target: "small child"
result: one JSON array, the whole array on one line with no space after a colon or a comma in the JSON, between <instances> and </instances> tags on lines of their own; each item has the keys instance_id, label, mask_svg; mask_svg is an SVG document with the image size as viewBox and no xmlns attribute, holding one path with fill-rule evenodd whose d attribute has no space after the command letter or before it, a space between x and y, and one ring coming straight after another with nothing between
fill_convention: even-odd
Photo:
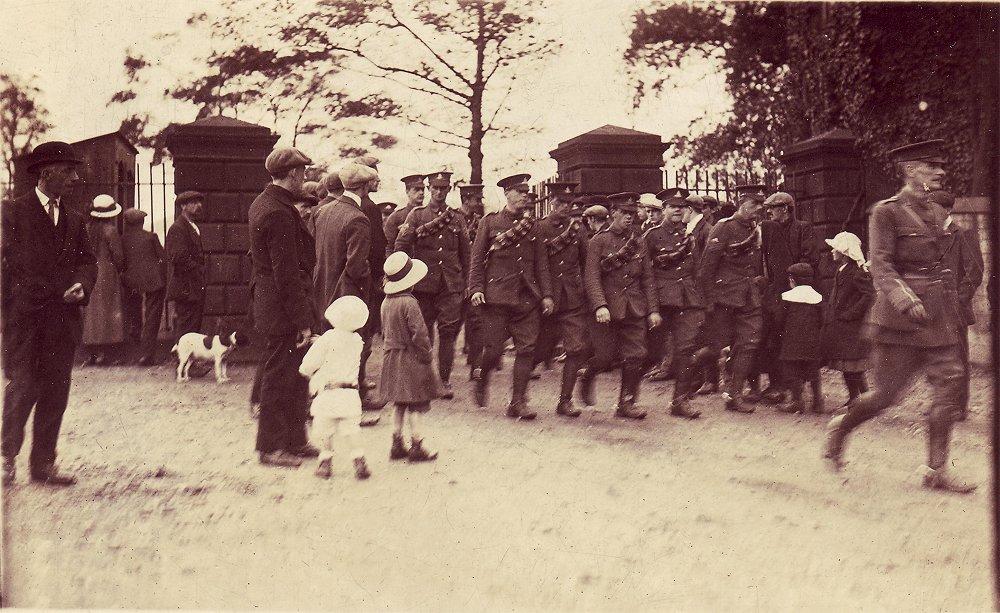
<instances>
[{"instance_id":1,"label":"small child","mask_svg":"<svg viewBox=\"0 0 1000 613\"><path fill-rule=\"evenodd\" d=\"M384 288L385 297L381 309L384 357L379 388L382 401L395 403L395 423L390 454L390 460L407 459L412 462L432 461L438 456L437 452L428 450L422 437L421 416L430 410L430 401L441 395L441 384L432 367L431 343L428 330L417 301L409 290L427 274L427 266L421 260L411 259L405 252L394 252L384 262L385 279ZM412 445L407 449L403 436L404 420L408 417Z\"/></svg>"},{"instance_id":2,"label":"small child","mask_svg":"<svg viewBox=\"0 0 1000 613\"><path fill-rule=\"evenodd\" d=\"M823 413L824 409L819 370L822 357L821 336L823 314L822 297L811 285L813 278L812 266L805 263L797 263L790 266L787 270L792 288L781 294L781 309L777 324L782 331L780 352L778 356L791 396L790 400L778 408L780 412L799 413L804 411L802 396L804 381L809 381L812 391L812 412Z\"/></svg>"},{"instance_id":3,"label":"small child","mask_svg":"<svg viewBox=\"0 0 1000 613\"><path fill-rule=\"evenodd\" d=\"M827 310L827 319L824 330L824 344L830 368L842 372L850 401L868 389L865 375L869 345L862 332L864 320L873 302L875 292L862 249L860 239L851 232L840 232L832 239L826 239L826 243L831 247L833 261L837 268Z\"/></svg>"},{"instance_id":4,"label":"small child","mask_svg":"<svg viewBox=\"0 0 1000 613\"><path fill-rule=\"evenodd\" d=\"M361 401L357 387L363 342L357 331L368 321L369 311L363 300L355 296L343 296L334 301L323 314L333 328L315 339L302 361L299 372L309 379L309 390L312 397L311 412L313 419L313 439L320 444L321 449L315 474L324 479L331 477L334 435L339 434L350 449L357 480L367 479L370 475L359 439L361 410Z\"/></svg>"}]
</instances>

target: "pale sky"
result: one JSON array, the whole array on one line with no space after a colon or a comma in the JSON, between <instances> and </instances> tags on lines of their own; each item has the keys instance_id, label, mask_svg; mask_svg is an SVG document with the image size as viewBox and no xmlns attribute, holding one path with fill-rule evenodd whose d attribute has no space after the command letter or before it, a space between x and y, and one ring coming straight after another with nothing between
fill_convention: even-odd
<instances>
[{"instance_id":1,"label":"pale sky","mask_svg":"<svg viewBox=\"0 0 1000 613\"><path fill-rule=\"evenodd\" d=\"M502 174L525 170L539 179L555 174L556 164L547 154L561 141L608 123L659 134L666 140L687 131L689 122L704 113L719 117L727 108L723 77L698 64L677 77L675 89L633 111L622 53L627 44L631 15L643 0L551 0L543 19L563 44L561 52L530 78L531 85L511 96L515 110L510 118L542 128L540 134L497 145L498 150L487 153L486 183L491 186ZM26 76L35 75L55 128L50 135L53 139L73 141L116 130L125 112L107 105L107 99L125 83L121 66L125 49L133 45L142 50L155 33L183 30L189 14L214 6L214 0L163 0L156 2L133 0L0 0L4 20L0 21L0 70ZM429 152L424 142L409 141L380 154L384 188L378 196L395 201L403 196L398 178L418 166L453 166L459 175L467 173L467 159L462 151ZM153 109L163 121L187 122L194 118L191 110L165 100ZM160 62L181 72L190 67L190 49L182 46ZM503 166L514 150L537 160L527 168ZM302 141L299 146L314 156L325 154L322 143Z\"/></svg>"}]
</instances>

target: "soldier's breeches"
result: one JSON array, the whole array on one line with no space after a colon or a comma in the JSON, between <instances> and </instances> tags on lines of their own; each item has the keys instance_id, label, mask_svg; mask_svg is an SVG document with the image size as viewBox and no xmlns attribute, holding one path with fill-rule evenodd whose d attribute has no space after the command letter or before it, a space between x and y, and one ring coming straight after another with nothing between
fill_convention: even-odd
<instances>
[{"instance_id":1,"label":"soldier's breeches","mask_svg":"<svg viewBox=\"0 0 1000 613\"><path fill-rule=\"evenodd\" d=\"M725 346L730 346L732 354L747 352L752 352L760 345L762 329L762 310L758 307L736 307L717 305L709 317L708 325L712 335L712 345L717 355Z\"/></svg>"},{"instance_id":2,"label":"soldier's breeches","mask_svg":"<svg viewBox=\"0 0 1000 613\"><path fill-rule=\"evenodd\" d=\"M618 357L622 360L640 364L647 354L646 345L646 318L633 318L614 320L607 324L596 324L591 326L594 354L591 363L591 368L596 372L605 372Z\"/></svg>"},{"instance_id":3,"label":"soldier's breeches","mask_svg":"<svg viewBox=\"0 0 1000 613\"><path fill-rule=\"evenodd\" d=\"M924 371L931 386L932 405L928 417L929 423L950 424L954 419L959 408L963 378L963 370L960 345L933 347L918 347L875 343L869 361L871 365L872 385L870 390L860 395L850 403L842 427L849 430L879 414L898 400L909 388L920 371Z\"/></svg>"},{"instance_id":4,"label":"soldier's breeches","mask_svg":"<svg viewBox=\"0 0 1000 613\"><path fill-rule=\"evenodd\" d=\"M427 327L432 339L434 335L434 324L437 323L438 339L438 361L439 375L443 381L449 381L454 359L455 343L462 321L462 297L460 293L446 291L435 294L415 294Z\"/></svg>"},{"instance_id":5,"label":"soldier's breeches","mask_svg":"<svg viewBox=\"0 0 1000 613\"><path fill-rule=\"evenodd\" d=\"M516 355L526 356L530 364L539 329L539 312L537 308L529 308L483 305L481 309L481 319L485 340L482 363L483 371L492 370L500 360L507 338L513 338Z\"/></svg>"}]
</instances>

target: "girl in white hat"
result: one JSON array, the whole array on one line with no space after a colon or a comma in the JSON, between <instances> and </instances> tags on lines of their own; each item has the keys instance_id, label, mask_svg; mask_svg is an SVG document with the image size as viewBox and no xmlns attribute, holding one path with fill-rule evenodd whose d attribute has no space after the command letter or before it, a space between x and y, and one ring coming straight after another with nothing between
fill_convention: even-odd
<instances>
[{"instance_id":1,"label":"girl in white hat","mask_svg":"<svg viewBox=\"0 0 1000 613\"><path fill-rule=\"evenodd\" d=\"M405 252L394 252L386 260L384 266L385 278L384 289L385 297L381 310L384 357L379 389L382 401L396 403L395 421L390 460L407 459L412 462L430 461L437 457L437 452L428 450L423 440L421 424L423 414L429 411L431 401L441 395L441 384L431 365L431 343L428 330L416 299L409 290L427 274L427 266L420 260L410 258ZM403 425L408 416L412 446L406 447L403 436Z\"/></svg>"},{"instance_id":2,"label":"girl in white hat","mask_svg":"<svg viewBox=\"0 0 1000 613\"><path fill-rule=\"evenodd\" d=\"M862 250L860 238L849 232L840 232L832 239L825 240L832 250L832 257L837 268L830 296L824 332L824 343L830 368L841 371L850 400L868 390L865 376L869 346L862 334L863 321L874 299L874 288Z\"/></svg>"},{"instance_id":3,"label":"girl in white hat","mask_svg":"<svg viewBox=\"0 0 1000 613\"><path fill-rule=\"evenodd\" d=\"M355 296L344 296L334 301L327 309L324 315L333 328L316 339L302 360L299 372L309 379L309 390L312 397L311 412L313 417L312 438L319 443L321 449L315 474L321 478L330 478L335 434L339 435L350 451L357 480L367 479L370 475L359 439L361 410L361 402L358 390L358 380L363 341L357 332L368 321L369 311L363 300Z\"/></svg>"}]
</instances>

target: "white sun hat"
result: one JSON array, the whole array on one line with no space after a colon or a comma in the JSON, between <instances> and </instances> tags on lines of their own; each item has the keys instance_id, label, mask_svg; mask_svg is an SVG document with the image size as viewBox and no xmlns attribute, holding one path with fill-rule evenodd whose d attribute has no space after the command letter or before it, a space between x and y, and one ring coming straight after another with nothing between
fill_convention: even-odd
<instances>
[{"instance_id":1,"label":"white sun hat","mask_svg":"<svg viewBox=\"0 0 1000 613\"><path fill-rule=\"evenodd\" d=\"M385 294L393 294L409 289L425 277L428 271L427 265L419 259L412 259L406 253L398 251L391 254L384 263L384 271L386 280L384 290Z\"/></svg>"},{"instance_id":2,"label":"white sun hat","mask_svg":"<svg viewBox=\"0 0 1000 613\"><path fill-rule=\"evenodd\" d=\"M93 205L89 215L96 218L114 218L122 212L122 207L116 202L112 196L105 194L100 194L93 199Z\"/></svg>"},{"instance_id":3,"label":"white sun hat","mask_svg":"<svg viewBox=\"0 0 1000 613\"><path fill-rule=\"evenodd\" d=\"M368 307L360 297L348 295L336 299L326 310L324 315L328 322L336 329L351 332L361 329L367 322L369 315Z\"/></svg>"},{"instance_id":4,"label":"white sun hat","mask_svg":"<svg viewBox=\"0 0 1000 613\"><path fill-rule=\"evenodd\" d=\"M863 254L861 242L859 238L854 233L844 231L835 235L833 239L825 239L825 241L831 249L840 253L855 261L858 266L867 270L868 265Z\"/></svg>"}]
</instances>

